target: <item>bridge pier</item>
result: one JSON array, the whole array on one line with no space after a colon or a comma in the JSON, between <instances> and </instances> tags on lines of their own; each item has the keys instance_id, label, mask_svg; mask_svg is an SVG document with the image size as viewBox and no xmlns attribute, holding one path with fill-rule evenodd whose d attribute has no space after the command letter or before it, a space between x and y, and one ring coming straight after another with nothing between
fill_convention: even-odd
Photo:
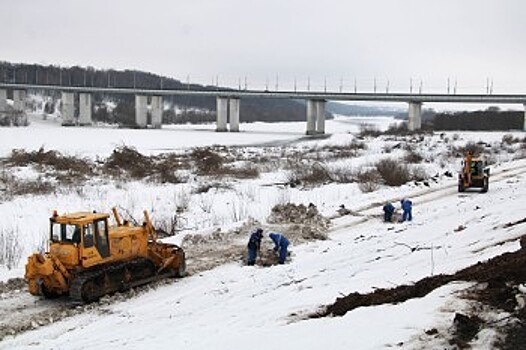
<instances>
[{"instance_id":1,"label":"bridge pier","mask_svg":"<svg viewBox=\"0 0 526 350\"><path fill-rule=\"evenodd\" d=\"M317 114L316 119L316 133L319 134L325 134L325 101L323 100L318 100L316 104L317 104L316 113Z\"/></svg>"},{"instance_id":2,"label":"bridge pier","mask_svg":"<svg viewBox=\"0 0 526 350\"><path fill-rule=\"evenodd\" d=\"M152 127L156 129L160 129L162 125L163 103L163 101L162 96L152 96L151 99L151 117Z\"/></svg>"},{"instance_id":3,"label":"bridge pier","mask_svg":"<svg viewBox=\"0 0 526 350\"><path fill-rule=\"evenodd\" d=\"M18 125L27 125L27 114L25 113L26 101L26 91L24 90L14 90L13 93L13 107L15 111L16 114L17 112L17 121Z\"/></svg>"},{"instance_id":4,"label":"bridge pier","mask_svg":"<svg viewBox=\"0 0 526 350\"><path fill-rule=\"evenodd\" d=\"M62 126L71 126L75 125L74 118L75 109L74 100L74 93L68 92L62 92L61 103L61 108ZM16 102L15 93L14 93L14 99Z\"/></svg>"},{"instance_id":5,"label":"bridge pier","mask_svg":"<svg viewBox=\"0 0 526 350\"><path fill-rule=\"evenodd\" d=\"M87 126L92 125L92 98L91 94L87 93L79 93L79 118L78 122L80 126Z\"/></svg>"},{"instance_id":6,"label":"bridge pier","mask_svg":"<svg viewBox=\"0 0 526 350\"><path fill-rule=\"evenodd\" d=\"M422 103L420 102L409 102L408 115L408 130L411 131L417 130L421 129L421 111Z\"/></svg>"},{"instance_id":7,"label":"bridge pier","mask_svg":"<svg viewBox=\"0 0 526 350\"><path fill-rule=\"evenodd\" d=\"M229 107L230 111L229 118L230 131L233 132L239 132L239 125L240 99L238 98L230 98L229 103Z\"/></svg>"},{"instance_id":8,"label":"bridge pier","mask_svg":"<svg viewBox=\"0 0 526 350\"><path fill-rule=\"evenodd\" d=\"M314 135L316 132L316 123L317 105L315 100L307 100L307 127L306 134L309 135Z\"/></svg>"},{"instance_id":9,"label":"bridge pier","mask_svg":"<svg viewBox=\"0 0 526 350\"><path fill-rule=\"evenodd\" d=\"M135 120L136 126L142 128L146 128L147 124L147 96L141 95L135 95Z\"/></svg>"},{"instance_id":10,"label":"bridge pier","mask_svg":"<svg viewBox=\"0 0 526 350\"><path fill-rule=\"evenodd\" d=\"M224 97L217 97L216 100L216 112L217 116L216 131L219 132L223 132L227 131L227 127L228 107L228 98Z\"/></svg>"},{"instance_id":11,"label":"bridge pier","mask_svg":"<svg viewBox=\"0 0 526 350\"><path fill-rule=\"evenodd\" d=\"M0 89L0 117L2 117L7 111L7 90L3 89Z\"/></svg>"},{"instance_id":12,"label":"bridge pier","mask_svg":"<svg viewBox=\"0 0 526 350\"><path fill-rule=\"evenodd\" d=\"M307 100L307 128L306 135L325 134L325 100Z\"/></svg>"}]
</instances>

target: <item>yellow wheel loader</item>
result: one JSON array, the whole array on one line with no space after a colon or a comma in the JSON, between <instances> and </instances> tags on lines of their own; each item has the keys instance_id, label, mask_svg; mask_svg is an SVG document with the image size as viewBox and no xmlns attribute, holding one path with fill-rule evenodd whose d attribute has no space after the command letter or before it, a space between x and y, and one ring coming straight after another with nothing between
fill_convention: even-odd
<instances>
[{"instance_id":1,"label":"yellow wheel loader","mask_svg":"<svg viewBox=\"0 0 526 350\"><path fill-rule=\"evenodd\" d=\"M186 272L185 252L177 245L158 242L156 233L151 223L148 213L144 211L145 220L142 226L135 226L126 221L122 222L115 208L113 208L116 225L109 225L109 214L93 212L79 212L60 215L55 211L50 219L50 234L49 251L44 254L36 253L30 256L26 265L25 278L29 284L29 293L50 298L68 295L75 301L84 302L92 302L105 295L154 281L163 277L183 277Z\"/></svg>"},{"instance_id":2,"label":"yellow wheel loader","mask_svg":"<svg viewBox=\"0 0 526 350\"><path fill-rule=\"evenodd\" d=\"M489 186L489 182L490 170L485 161L484 161L479 157L474 157L469 151L468 153L462 162L462 170L459 174L458 181L458 192L463 192L469 188L480 188L482 193L488 192Z\"/></svg>"}]
</instances>

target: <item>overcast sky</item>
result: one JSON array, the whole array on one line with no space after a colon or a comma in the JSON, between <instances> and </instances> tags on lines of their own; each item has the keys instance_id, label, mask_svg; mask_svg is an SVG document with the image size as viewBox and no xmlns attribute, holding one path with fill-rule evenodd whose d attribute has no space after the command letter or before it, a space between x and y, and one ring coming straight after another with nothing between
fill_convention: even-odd
<instances>
[{"instance_id":1,"label":"overcast sky","mask_svg":"<svg viewBox=\"0 0 526 350\"><path fill-rule=\"evenodd\" d=\"M323 89L325 79L329 89L338 90L342 78L344 90L353 90L356 78L358 91L372 90L375 78L378 90L385 91L389 79L390 90L408 91L411 77L415 91L423 83L423 91L446 92L448 76L452 90L456 79L458 92L484 92L487 77L493 79L494 93L511 92L526 92L526 5L525 0L367 0L356 1L272 0L147 0L0 0L0 59L15 62L88 66L119 69L140 69L171 76L185 81L189 75L191 81L210 84L218 77L220 85L235 86L247 77L249 88L265 86L267 79L270 88L275 88L277 76L279 89L292 88L295 78L299 89L305 89L310 76L311 89Z\"/></svg>"}]
</instances>

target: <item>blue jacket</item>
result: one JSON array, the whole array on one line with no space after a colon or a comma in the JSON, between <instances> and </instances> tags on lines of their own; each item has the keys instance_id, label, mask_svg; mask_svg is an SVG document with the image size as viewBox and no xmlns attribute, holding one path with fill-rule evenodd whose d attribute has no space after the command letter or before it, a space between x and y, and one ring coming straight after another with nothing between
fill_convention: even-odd
<instances>
[{"instance_id":1,"label":"blue jacket","mask_svg":"<svg viewBox=\"0 0 526 350\"><path fill-rule=\"evenodd\" d=\"M395 207L390 203L388 203L383 207L383 211L387 213L391 213L391 214L395 211Z\"/></svg>"},{"instance_id":2,"label":"blue jacket","mask_svg":"<svg viewBox=\"0 0 526 350\"><path fill-rule=\"evenodd\" d=\"M407 200L401 200L401 206L404 211L410 211L412 208L412 201L405 199Z\"/></svg>"},{"instance_id":3,"label":"blue jacket","mask_svg":"<svg viewBox=\"0 0 526 350\"><path fill-rule=\"evenodd\" d=\"M289 244L289 242L287 238L283 235L279 233L270 233L269 236L272 240L274 243L276 248L284 247L286 248Z\"/></svg>"},{"instance_id":4,"label":"blue jacket","mask_svg":"<svg viewBox=\"0 0 526 350\"><path fill-rule=\"evenodd\" d=\"M248 245L247 245L249 249L255 250L259 250L260 249L261 239L263 238L262 231L260 230L255 230L251 235L249 239Z\"/></svg>"}]
</instances>

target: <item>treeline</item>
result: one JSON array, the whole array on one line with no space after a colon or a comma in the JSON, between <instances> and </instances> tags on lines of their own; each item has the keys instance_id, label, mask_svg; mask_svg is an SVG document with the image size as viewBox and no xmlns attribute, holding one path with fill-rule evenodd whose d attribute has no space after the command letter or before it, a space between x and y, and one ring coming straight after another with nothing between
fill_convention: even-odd
<instances>
[{"instance_id":1,"label":"treeline","mask_svg":"<svg viewBox=\"0 0 526 350\"><path fill-rule=\"evenodd\" d=\"M433 129L438 130L500 130L504 131L516 129L522 130L524 119L524 111L500 111L497 107L493 107L483 111L448 113L437 113L432 121Z\"/></svg>"},{"instance_id":2,"label":"treeline","mask_svg":"<svg viewBox=\"0 0 526 350\"><path fill-rule=\"evenodd\" d=\"M39 85L64 85L82 87L138 88L149 89L180 90L184 89L201 91L210 90L228 91L229 89L185 83L175 79L146 72L133 70L103 70L90 67L65 67L50 65L46 66L35 64L17 64L6 62L0 62L0 82L7 83L23 83ZM240 106L240 121L265 121L269 122L282 121L295 121L306 120L305 113L305 104L292 100L247 98L242 100ZM94 104L100 106L103 101L112 100L121 108L114 113L106 110L94 116L96 120L113 118L118 121L123 118L127 121L134 120L134 95L107 94L97 93L94 97ZM177 106L190 109L216 111L216 101L214 97L198 96L178 96L164 98L170 106ZM201 113L193 113L197 119L205 116ZM60 93L50 94L55 99L60 98ZM205 117L216 120L210 116Z\"/></svg>"}]
</instances>

